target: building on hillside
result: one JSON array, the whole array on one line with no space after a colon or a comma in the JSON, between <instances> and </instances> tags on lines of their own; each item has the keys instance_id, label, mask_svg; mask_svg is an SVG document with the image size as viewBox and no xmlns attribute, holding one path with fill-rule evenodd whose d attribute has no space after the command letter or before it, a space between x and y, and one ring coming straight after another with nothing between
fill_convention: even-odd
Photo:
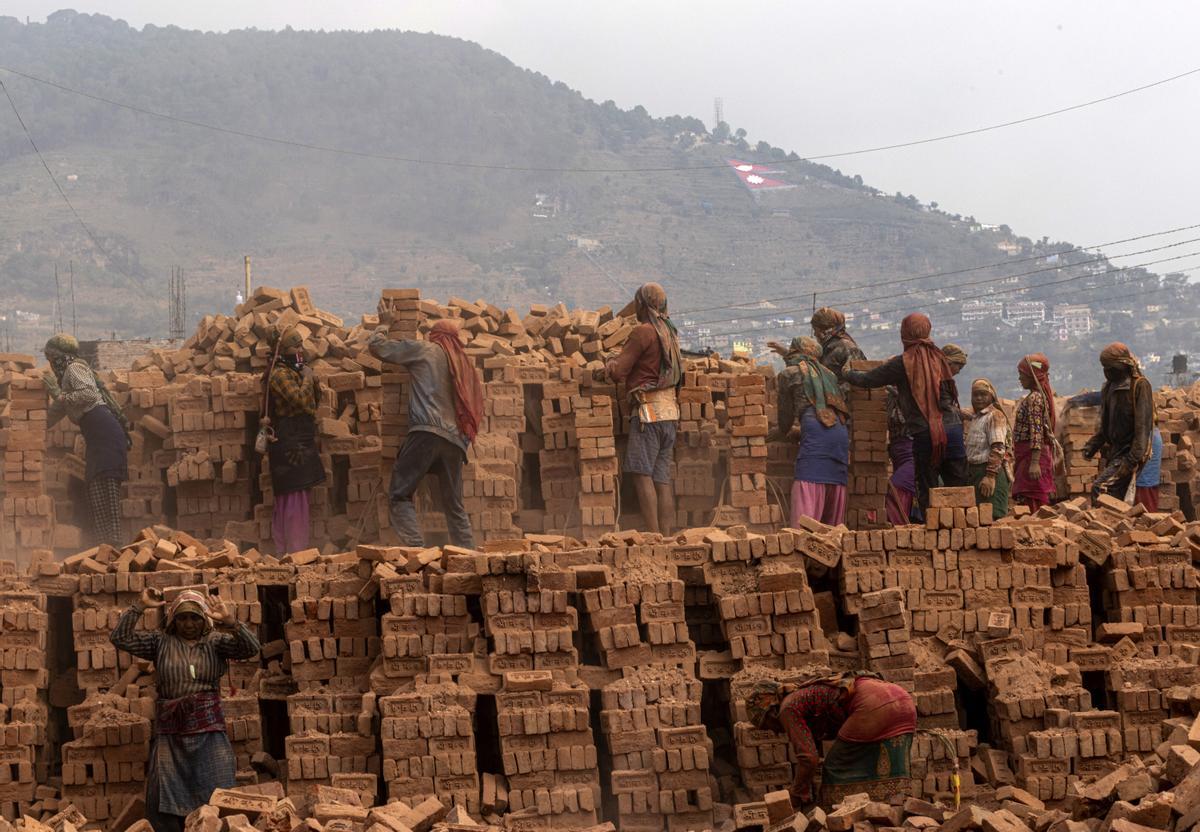
<instances>
[{"instance_id":1,"label":"building on hillside","mask_svg":"<svg viewBox=\"0 0 1200 832\"><path fill-rule=\"evenodd\" d=\"M1063 327L1067 330L1068 335L1073 336L1091 334L1093 327L1092 313L1090 306L1077 304L1059 304L1054 307L1054 318L1061 319Z\"/></svg>"},{"instance_id":2,"label":"building on hillside","mask_svg":"<svg viewBox=\"0 0 1200 832\"><path fill-rule=\"evenodd\" d=\"M1003 315L1003 302L996 300L971 300L963 302L961 310L961 318L963 322L975 322L992 318L1000 319Z\"/></svg>"},{"instance_id":3,"label":"building on hillside","mask_svg":"<svg viewBox=\"0 0 1200 832\"><path fill-rule=\"evenodd\" d=\"M1022 246L1017 242L1005 240L996 244L996 248L1010 256L1014 256L1022 252Z\"/></svg>"},{"instance_id":4,"label":"building on hillside","mask_svg":"<svg viewBox=\"0 0 1200 832\"><path fill-rule=\"evenodd\" d=\"M1014 301L1005 304L1005 318L1009 323L1032 322L1040 322L1045 320L1046 314L1045 303L1040 301Z\"/></svg>"}]
</instances>

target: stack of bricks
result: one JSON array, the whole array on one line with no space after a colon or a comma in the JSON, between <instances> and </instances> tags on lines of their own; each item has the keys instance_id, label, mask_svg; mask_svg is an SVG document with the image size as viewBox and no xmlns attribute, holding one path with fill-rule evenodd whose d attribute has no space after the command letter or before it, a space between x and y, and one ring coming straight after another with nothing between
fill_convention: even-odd
<instances>
[{"instance_id":1,"label":"stack of bricks","mask_svg":"<svg viewBox=\"0 0 1200 832\"><path fill-rule=\"evenodd\" d=\"M679 425L675 437L675 500L678 522L672 527L706 526L712 518L712 511L717 498L716 466L721 454L718 442L729 441L718 425L717 405L713 400L712 375L696 370L688 370L684 375L683 385L679 390Z\"/></svg>"},{"instance_id":2,"label":"stack of bricks","mask_svg":"<svg viewBox=\"0 0 1200 832\"><path fill-rule=\"evenodd\" d=\"M37 785L48 780L48 761L40 756L39 748L48 750L47 739L48 710L45 693L49 685L46 657L48 618L46 612L46 595L14 588L0 592L0 738L0 818L11 821L26 814L35 797Z\"/></svg>"},{"instance_id":3,"label":"stack of bricks","mask_svg":"<svg viewBox=\"0 0 1200 832\"><path fill-rule=\"evenodd\" d=\"M529 823L554 828L586 828L595 824L601 799L596 750L589 717L589 692L587 686L579 682L569 682L560 674L547 670L508 671L503 674L503 688L495 695L499 730L500 750L507 782L509 808L518 817L527 818Z\"/></svg>"},{"instance_id":4,"label":"stack of bricks","mask_svg":"<svg viewBox=\"0 0 1200 832\"><path fill-rule=\"evenodd\" d=\"M1092 708L1091 695L1080 683L1077 673L1050 665L1024 652L1018 637L982 641L979 646L987 675L990 695L988 701L993 740L1016 760L1016 784L1041 800L1060 800L1066 797L1068 785L1079 772L1075 771L1079 755L1063 745L1076 731L1069 724L1069 713L1089 712ZM1119 741L1121 736L1118 730L1113 737Z\"/></svg>"},{"instance_id":5,"label":"stack of bricks","mask_svg":"<svg viewBox=\"0 0 1200 832\"><path fill-rule=\"evenodd\" d=\"M760 372L730 377L726 401L727 413L731 436L728 468L730 505L745 514L745 520L749 525L760 528L776 527L782 522L783 514L780 505L770 505L767 487L767 454L766 439L768 428L766 378Z\"/></svg>"},{"instance_id":6,"label":"stack of bricks","mask_svg":"<svg viewBox=\"0 0 1200 832\"><path fill-rule=\"evenodd\" d=\"M713 803L720 798L709 771L714 749L701 718L702 684L688 672L641 669L605 686L601 694L600 723L612 755L611 792L616 798L618 816L613 820L621 830L684 832L688 830L713 828Z\"/></svg>"},{"instance_id":7,"label":"stack of bricks","mask_svg":"<svg viewBox=\"0 0 1200 832\"><path fill-rule=\"evenodd\" d=\"M315 549L290 556L299 565L289 621L285 626L291 674L302 692L327 685L342 690L366 690L373 660L380 654L380 644L374 607L375 587L369 582L370 568L353 553L337 563L304 565L318 557Z\"/></svg>"},{"instance_id":8,"label":"stack of bricks","mask_svg":"<svg viewBox=\"0 0 1200 832\"><path fill-rule=\"evenodd\" d=\"M68 710L68 721L77 738L62 745L63 800L68 801L95 822L111 821L119 816L131 802L142 796L146 777L146 766L150 751L151 724L154 714L154 695L134 685L127 689L128 697L114 694L94 695Z\"/></svg>"},{"instance_id":9,"label":"stack of bricks","mask_svg":"<svg viewBox=\"0 0 1200 832\"><path fill-rule=\"evenodd\" d=\"M45 494L45 458L47 443L47 409L49 405L48 393L39 374L32 371L21 373L7 370L0 374L0 380L7 379L7 383L0 386L0 395L6 393L6 401L0 399L0 436L4 436L3 459L3 484L0 488L0 551L14 553L8 556L21 562L20 553L35 549L51 548L54 541L55 506L53 500ZM24 366L25 362L7 362Z\"/></svg>"},{"instance_id":10,"label":"stack of bricks","mask_svg":"<svg viewBox=\"0 0 1200 832\"><path fill-rule=\"evenodd\" d=\"M489 381L484 386L484 414L479 434L468 451L468 460L463 472L463 501L477 542L518 537L522 534L513 521L520 507L521 467L520 437L525 428L524 399L521 385L504 381Z\"/></svg>"},{"instance_id":11,"label":"stack of bricks","mask_svg":"<svg viewBox=\"0 0 1200 832\"><path fill-rule=\"evenodd\" d=\"M574 402L580 398L578 384L547 380L542 386L540 429L540 445L538 449L538 465L544 514L541 532L569 533L578 529L582 520L580 512L580 461L575 436ZM535 527L531 519L522 514L521 526L529 530Z\"/></svg>"},{"instance_id":12,"label":"stack of bricks","mask_svg":"<svg viewBox=\"0 0 1200 832\"><path fill-rule=\"evenodd\" d=\"M423 576L413 575L385 581L380 588L389 594L390 611L382 616L382 673L388 680L403 680L421 677L428 673L470 665L480 637L480 625L470 617L466 595L434 592L429 589Z\"/></svg>"},{"instance_id":13,"label":"stack of bricks","mask_svg":"<svg viewBox=\"0 0 1200 832\"><path fill-rule=\"evenodd\" d=\"M574 397L572 401L575 434L579 448L579 509L581 535L587 538L594 538L614 529L617 523L616 508L617 491L620 487L617 455L614 436L613 403L609 396L594 395Z\"/></svg>"},{"instance_id":14,"label":"stack of bricks","mask_svg":"<svg viewBox=\"0 0 1200 832\"><path fill-rule=\"evenodd\" d=\"M930 730L922 727L920 732L913 737L910 755L910 775L913 782L910 792L911 796L931 800L953 799L956 792L961 799L968 800L974 797L977 791L971 766L971 760L978 746L978 732L942 728ZM960 782L956 790L953 779L957 773Z\"/></svg>"},{"instance_id":15,"label":"stack of bricks","mask_svg":"<svg viewBox=\"0 0 1200 832\"><path fill-rule=\"evenodd\" d=\"M858 614L858 630L859 650L869 669L880 674L884 679L911 690L914 685L916 661L910 646L911 622L904 601L904 592L897 588L862 594Z\"/></svg>"},{"instance_id":16,"label":"stack of bricks","mask_svg":"<svg viewBox=\"0 0 1200 832\"><path fill-rule=\"evenodd\" d=\"M574 642L574 634L578 629L578 613L568 602L568 593L576 589L575 573L558 567L536 554L507 553L484 555L464 555L463 561L473 560L477 574L481 574L481 606L488 638L489 672L499 674L513 670L545 670L563 673L574 672L579 666L579 653Z\"/></svg>"},{"instance_id":17,"label":"stack of bricks","mask_svg":"<svg viewBox=\"0 0 1200 832\"><path fill-rule=\"evenodd\" d=\"M1106 628L1109 634L1129 635L1152 646L1164 655L1197 643L1196 637L1200 630L1200 608L1197 596L1197 577L1189 551L1161 546L1153 532L1133 531L1126 534L1139 536L1136 545L1114 548L1103 568L1103 601L1106 615L1110 625ZM1164 522L1164 531L1171 526L1170 520Z\"/></svg>"},{"instance_id":18,"label":"stack of bricks","mask_svg":"<svg viewBox=\"0 0 1200 832\"><path fill-rule=\"evenodd\" d=\"M285 739L287 794L300 803L311 795L313 786L332 786L367 793L375 800L381 759L376 752L376 694L315 688L288 696L287 703L291 731Z\"/></svg>"},{"instance_id":19,"label":"stack of bricks","mask_svg":"<svg viewBox=\"0 0 1200 832\"><path fill-rule=\"evenodd\" d=\"M397 693L380 699L383 764L383 776L389 800L400 800L413 805L431 796L448 805L456 805L478 817L480 810L481 789L477 762L473 718L477 696L471 688L451 683L429 684L417 682L415 691Z\"/></svg>"},{"instance_id":20,"label":"stack of bricks","mask_svg":"<svg viewBox=\"0 0 1200 832\"><path fill-rule=\"evenodd\" d=\"M408 399L410 392L411 376L404 367L385 363L381 368L382 403L378 429L382 440L380 474L385 490L390 478L392 465L408 433ZM424 318L418 289L383 289L377 308L377 323L386 329L389 340L413 340L419 338L419 326ZM388 524L388 501L384 498L378 502L376 513L385 541L395 540Z\"/></svg>"},{"instance_id":21,"label":"stack of bricks","mask_svg":"<svg viewBox=\"0 0 1200 832\"><path fill-rule=\"evenodd\" d=\"M876 529L884 527L887 523L885 503L889 479L888 428L885 388L869 389L853 387L849 391L847 403L850 411L850 458L851 474L848 491L846 523L850 529ZM856 370L871 370L882 362L854 361L850 366Z\"/></svg>"},{"instance_id":22,"label":"stack of bricks","mask_svg":"<svg viewBox=\"0 0 1200 832\"><path fill-rule=\"evenodd\" d=\"M776 534L732 536L724 533L709 534L713 560L706 570L716 600L724 634L729 644L730 657L744 668L751 665L783 669L827 662L829 646L821 629L815 601L801 557L797 555L797 542L807 547L809 533L787 531Z\"/></svg>"}]
</instances>

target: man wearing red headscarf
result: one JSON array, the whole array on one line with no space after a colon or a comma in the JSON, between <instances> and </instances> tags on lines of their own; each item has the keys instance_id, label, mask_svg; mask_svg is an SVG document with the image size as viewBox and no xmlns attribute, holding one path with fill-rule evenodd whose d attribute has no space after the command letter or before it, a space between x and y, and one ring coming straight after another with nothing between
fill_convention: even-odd
<instances>
[{"instance_id":1,"label":"man wearing red headscarf","mask_svg":"<svg viewBox=\"0 0 1200 832\"><path fill-rule=\"evenodd\" d=\"M474 549L474 538L469 518L463 506L462 470L468 448L478 432L483 414L483 391L478 372L461 344L457 321L438 320L428 333L428 341L410 340L391 340L381 331L376 331L368 341L370 352L382 360L404 366L410 374L408 433L394 464L389 490L391 524L403 544L409 546L425 546L412 497L428 472L437 476L450 539L454 545Z\"/></svg>"},{"instance_id":2,"label":"man wearing red headscarf","mask_svg":"<svg viewBox=\"0 0 1200 832\"><path fill-rule=\"evenodd\" d=\"M921 313L912 313L901 324L901 339L905 350L870 371L845 370L843 379L854 386L869 388L892 386L896 389L902 414L913 439L913 456L916 478L918 504L923 511L928 505L929 490L940 483L948 488L970 484L958 397L952 370L945 356L930 338L931 326L929 318Z\"/></svg>"}]
</instances>

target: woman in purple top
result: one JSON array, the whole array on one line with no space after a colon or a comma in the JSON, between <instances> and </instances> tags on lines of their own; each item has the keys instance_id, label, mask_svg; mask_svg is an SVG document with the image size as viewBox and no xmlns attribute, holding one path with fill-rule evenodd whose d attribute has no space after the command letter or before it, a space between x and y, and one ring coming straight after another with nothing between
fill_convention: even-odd
<instances>
[{"instance_id":1,"label":"woman in purple top","mask_svg":"<svg viewBox=\"0 0 1200 832\"><path fill-rule=\"evenodd\" d=\"M787 366L778 376L778 438L796 434L795 423L799 419L799 449L796 460L791 500L791 517L807 516L829 525L841 524L845 517L849 456L848 413L836 377L820 363L821 346L814 338L802 337L793 340L785 359Z\"/></svg>"}]
</instances>

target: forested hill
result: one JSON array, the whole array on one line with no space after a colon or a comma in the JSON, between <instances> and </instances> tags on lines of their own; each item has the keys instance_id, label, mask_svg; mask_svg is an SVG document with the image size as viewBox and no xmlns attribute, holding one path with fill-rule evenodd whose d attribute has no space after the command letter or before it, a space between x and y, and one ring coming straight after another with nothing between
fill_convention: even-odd
<instances>
[{"instance_id":1,"label":"forested hill","mask_svg":"<svg viewBox=\"0 0 1200 832\"><path fill-rule=\"evenodd\" d=\"M879 194L856 177L793 158L764 141L689 117L652 118L644 109L601 104L472 42L411 32L200 32L151 25L140 30L103 16L60 11L41 24L0 17L0 64L86 93L196 122L349 151L341 155L218 132L131 111L5 72L0 73L44 155L96 241L77 223L37 160L11 111L0 111L0 308L38 312L43 319L7 330L26 349L54 323L56 271L74 267L79 335L162 336L167 328L167 278L176 265L187 275L189 318L230 307L242 280L241 254L252 255L256 284L309 283L320 306L352 315L370 309L382 285L415 285L431 296L485 297L500 306L562 301L576 306L618 302L648 277L666 284L676 311L972 266L1003 259L996 246L1012 238L1007 229L983 231L968 218L947 215L906 196ZM773 164L790 189L753 194L724 162L730 157ZM479 166L607 170L611 173L497 170ZM364 157L361 153L426 160L420 163ZM685 166L699 170L619 171Z\"/></svg>"}]
</instances>

